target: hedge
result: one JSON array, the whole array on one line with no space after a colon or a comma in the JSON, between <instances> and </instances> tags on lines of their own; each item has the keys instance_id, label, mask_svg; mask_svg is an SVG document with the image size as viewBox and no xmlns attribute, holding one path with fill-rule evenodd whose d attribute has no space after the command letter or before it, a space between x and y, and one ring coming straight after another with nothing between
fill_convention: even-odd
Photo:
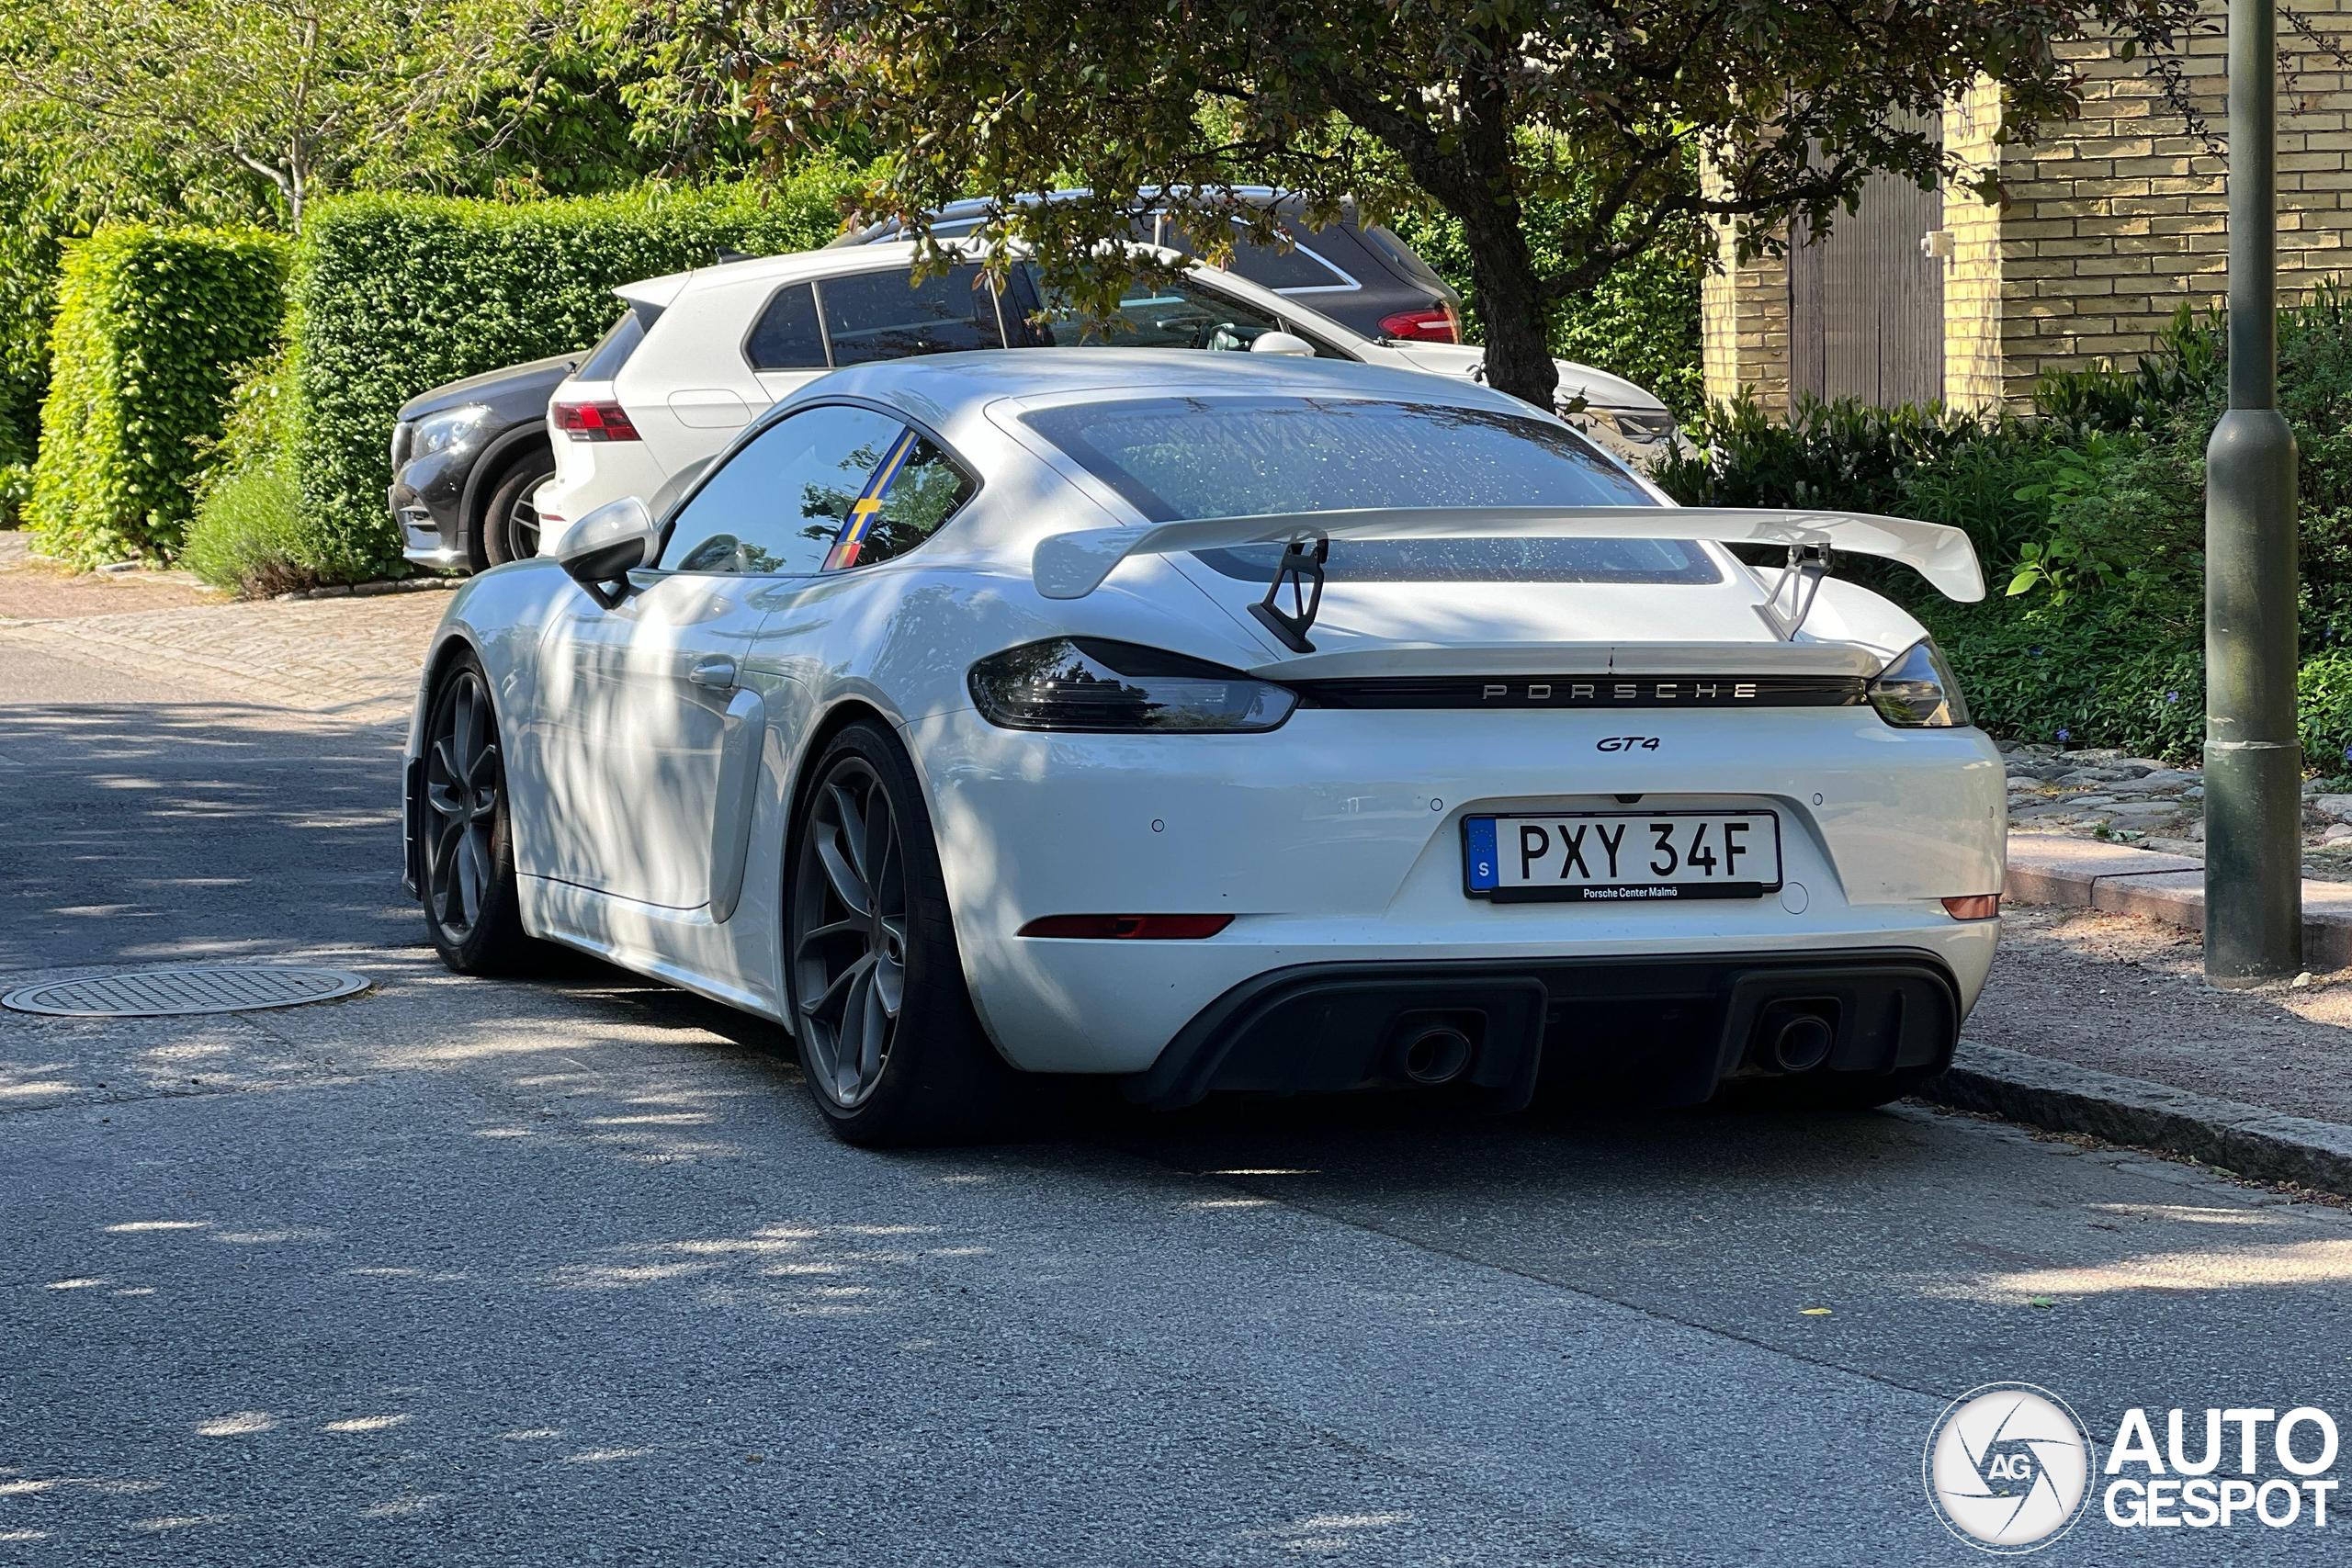
<instances>
[{"instance_id":1,"label":"hedge","mask_svg":"<svg viewBox=\"0 0 2352 1568\"><path fill-rule=\"evenodd\" d=\"M1710 408L1689 424L1698 451L1661 465L1658 482L1686 504L1818 506L1895 513L1964 527L1982 558L1991 596L1974 605L1944 602L1903 570L1849 558L1838 569L1905 602L1950 655L1974 716L2001 736L2191 761L2204 740L2204 451L2227 398L2224 323L2182 310L2154 351L2134 365L2044 377L2032 417L1968 418L1933 405L1884 410L1803 400L1785 422L1766 419L1751 397ZM2298 439L2301 513L2300 730L2307 768L2352 778L2352 295L2325 288L2278 313L2279 404Z\"/></svg>"},{"instance_id":2,"label":"hedge","mask_svg":"<svg viewBox=\"0 0 2352 1568\"><path fill-rule=\"evenodd\" d=\"M307 217L292 290L292 346L298 408L292 437L308 551L329 576L354 580L401 572L401 542L385 512L389 438L399 405L429 388L486 370L589 346L611 326L618 309L610 290L618 285L712 264L718 246L763 255L816 247L838 231L837 197L854 176L846 167L827 164L809 166L780 183L506 204L470 199L361 194L319 203Z\"/></svg>"},{"instance_id":3,"label":"hedge","mask_svg":"<svg viewBox=\"0 0 2352 1568\"><path fill-rule=\"evenodd\" d=\"M269 352L281 329L288 251L282 238L256 231L152 228L108 226L68 249L59 281L50 390L45 400L28 521L49 553L93 566L131 556L175 552L193 507L190 481L222 427L223 403L236 365Z\"/></svg>"}]
</instances>

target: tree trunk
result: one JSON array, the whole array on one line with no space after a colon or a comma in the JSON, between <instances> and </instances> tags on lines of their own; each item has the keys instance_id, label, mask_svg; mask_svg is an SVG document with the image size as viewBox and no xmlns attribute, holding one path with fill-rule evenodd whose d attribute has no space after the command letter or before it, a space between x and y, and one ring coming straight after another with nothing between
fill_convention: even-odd
<instances>
[{"instance_id":1,"label":"tree trunk","mask_svg":"<svg viewBox=\"0 0 2352 1568\"><path fill-rule=\"evenodd\" d=\"M1473 285L1486 339L1485 377L1489 385L1548 412L1554 410L1559 374L1549 350L1545 302L1514 202L1505 210L1498 205L1476 220L1464 214Z\"/></svg>"},{"instance_id":2,"label":"tree trunk","mask_svg":"<svg viewBox=\"0 0 2352 1568\"><path fill-rule=\"evenodd\" d=\"M1476 300L1486 335L1485 377L1489 385L1551 412L1558 375L1548 351L1545 305L1515 185L1515 150L1507 95L1491 81L1464 81L1460 87L1465 112L1458 127L1461 181L1450 194L1464 230ZM1507 53L1507 40L1497 39L1497 51Z\"/></svg>"}]
</instances>

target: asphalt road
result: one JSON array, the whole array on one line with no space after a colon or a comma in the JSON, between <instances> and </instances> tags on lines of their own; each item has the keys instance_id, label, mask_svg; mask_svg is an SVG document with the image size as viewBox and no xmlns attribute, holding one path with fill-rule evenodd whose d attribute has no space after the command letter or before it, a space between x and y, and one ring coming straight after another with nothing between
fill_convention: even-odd
<instances>
[{"instance_id":1,"label":"asphalt road","mask_svg":"<svg viewBox=\"0 0 2352 1568\"><path fill-rule=\"evenodd\" d=\"M1433 1126L1374 1104L1299 1104L1147 1118L1089 1111L1056 1138L998 1148L883 1156L826 1137L774 1030L597 966L533 985L462 982L435 965L397 889L392 734L175 695L157 682L27 658L0 645L0 984L199 956L315 957L367 970L379 988L347 1002L210 1021L87 1023L0 1013L0 1561L37 1563L1248 1563L1941 1564L1983 1561L1945 1532L1922 1500L1920 1445L1951 1397L1992 1380L2039 1382L2068 1399L2104 1444L2125 1408L2322 1405L2352 1418L2352 1215L1922 1109L1844 1117L1618 1113ZM2093 1509L2048 1563L2340 1562L2333 1529L2120 1530Z\"/></svg>"}]
</instances>

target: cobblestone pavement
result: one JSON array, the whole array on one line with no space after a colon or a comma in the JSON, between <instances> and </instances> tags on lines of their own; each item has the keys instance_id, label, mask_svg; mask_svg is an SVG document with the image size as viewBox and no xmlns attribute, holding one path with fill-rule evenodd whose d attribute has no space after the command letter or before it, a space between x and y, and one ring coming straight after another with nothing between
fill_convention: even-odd
<instances>
[{"instance_id":1,"label":"cobblestone pavement","mask_svg":"<svg viewBox=\"0 0 2352 1568\"><path fill-rule=\"evenodd\" d=\"M441 592L297 602L225 603L34 622L0 623L0 642L12 642L57 657L117 670L142 669L241 698L368 722L395 722L406 716L424 648L450 599Z\"/></svg>"},{"instance_id":2,"label":"cobblestone pavement","mask_svg":"<svg viewBox=\"0 0 2352 1568\"><path fill-rule=\"evenodd\" d=\"M2005 744L2011 830L2103 839L2199 859L2203 858L2202 770L2177 767L2109 749L2064 750L2046 744ZM2303 785L2304 875L2324 880L2352 881L2352 793L2342 793L2342 780L2313 780Z\"/></svg>"}]
</instances>

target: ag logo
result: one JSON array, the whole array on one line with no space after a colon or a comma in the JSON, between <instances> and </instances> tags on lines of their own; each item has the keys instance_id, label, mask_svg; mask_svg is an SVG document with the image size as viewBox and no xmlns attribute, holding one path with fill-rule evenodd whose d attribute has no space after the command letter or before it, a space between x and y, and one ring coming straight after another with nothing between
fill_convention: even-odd
<instances>
[{"instance_id":1,"label":"ag logo","mask_svg":"<svg viewBox=\"0 0 2352 1568\"><path fill-rule=\"evenodd\" d=\"M1626 736L1603 738L1596 742L1596 749L1603 753L1635 750L1655 750L1659 749L1660 741L1657 737Z\"/></svg>"},{"instance_id":2,"label":"ag logo","mask_svg":"<svg viewBox=\"0 0 2352 1568\"><path fill-rule=\"evenodd\" d=\"M1930 1432L1924 1457L1925 1487L1939 1518L1964 1542L1996 1554L2021 1554L2049 1544L2078 1520L2088 1499L2092 1448L2084 1427L2068 1406L2048 1391L2025 1383L1996 1383L1970 1391L1947 1409Z\"/></svg>"}]
</instances>

